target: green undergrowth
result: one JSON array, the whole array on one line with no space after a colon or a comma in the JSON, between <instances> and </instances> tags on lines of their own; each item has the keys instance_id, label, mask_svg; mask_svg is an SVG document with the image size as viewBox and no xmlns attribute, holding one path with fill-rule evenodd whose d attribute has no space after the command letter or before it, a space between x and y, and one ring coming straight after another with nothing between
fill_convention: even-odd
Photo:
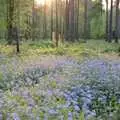
<instances>
[{"instance_id":1,"label":"green undergrowth","mask_svg":"<svg viewBox=\"0 0 120 120\"><path fill-rule=\"evenodd\" d=\"M24 42L20 45L20 49L21 51L19 55L18 56L22 58L25 57L32 56L49 55L65 55L79 57L83 56L84 57L95 56L99 56L97 55L108 53L106 54L115 53L118 55L120 54L120 44L112 43L108 43L102 40L88 40L87 43L81 42L70 43L66 42L64 44L60 44L58 48L55 47L51 41L47 40L45 41L30 41ZM15 45L7 45L3 43L1 43L0 46L0 53L9 56L16 56L16 50Z\"/></svg>"}]
</instances>

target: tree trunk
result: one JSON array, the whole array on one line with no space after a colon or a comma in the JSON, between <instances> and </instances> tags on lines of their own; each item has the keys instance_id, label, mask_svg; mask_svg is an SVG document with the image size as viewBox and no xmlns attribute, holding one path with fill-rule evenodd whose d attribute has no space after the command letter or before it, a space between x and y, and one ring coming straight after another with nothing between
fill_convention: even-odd
<instances>
[{"instance_id":1,"label":"tree trunk","mask_svg":"<svg viewBox=\"0 0 120 120\"><path fill-rule=\"evenodd\" d=\"M106 41L108 41L108 33L109 35L108 26L108 16L109 18L108 11L109 11L108 8L108 0L106 0Z\"/></svg>"},{"instance_id":2,"label":"tree trunk","mask_svg":"<svg viewBox=\"0 0 120 120\"><path fill-rule=\"evenodd\" d=\"M56 0L56 47L58 47L59 34L58 31L58 5L57 7L58 3L58 0Z\"/></svg>"},{"instance_id":3,"label":"tree trunk","mask_svg":"<svg viewBox=\"0 0 120 120\"><path fill-rule=\"evenodd\" d=\"M17 53L21 52L20 51L20 43L19 45L20 41L20 0L18 0L17 4L18 12L17 10L18 22L18 26L17 24L18 28L17 26L17 32L16 30L17 33L16 46Z\"/></svg>"},{"instance_id":4,"label":"tree trunk","mask_svg":"<svg viewBox=\"0 0 120 120\"><path fill-rule=\"evenodd\" d=\"M70 22L69 27L69 39L70 41L74 41L75 35L75 22L74 9L74 2L76 1L72 0L69 0L69 7L70 5L69 10L69 24Z\"/></svg>"},{"instance_id":5,"label":"tree trunk","mask_svg":"<svg viewBox=\"0 0 120 120\"><path fill-rule=\"evenodd\" d=\"M54 38L52 37L53 35L52 36L53 32L53 1L51 1L51 40Z\"/></svg>"},{"instance_id":6,"label":"tree trunk","mask_svg":"<svg viewBox=\"0 0 120 120\"><path fill-rule=\"evenodd\" d=\"M113 0L111 0L111 4L110 15L109 28L109 37L108 42L112 42L112 28L113 18L112 20L113 14Z\"/></svg>"},{"instance_id":7,"label":"tree trunk","mask_svg":"<svg viewBox=\"0 0 120 120\"><path fill-rule=\"evenodd\" d=\"M35 22L35 1L33 0L32 13L32 39L34 42L35 38L34 34L35 30L34 32Z\"/></svg>"},{"instance_id":8,"label":"tree trunk","mask_svg":"<svg viewBox=\"0 0 120 120\"><path fill-rule=\"evenodd\" d=\"M68 40L68 35L69 31L68 33L69 27L69 2L70 1L66 0L66 4L65 13L65 40Z\"/></svg>"},{"instance_id":9,"label":"tree trunk","mask_svg":"<svg viewBox=\"0 0 120 120\"><path fill-rule=\"evenodd\" d=\"M88 29L87 31L88 20L88 0L85 0L84 3L84 38L86 41L87 38Z\"/></svg>"},{"instance_id":10,"label":"tree trunk","mask_svg":"<svg viewBox=\"0 0 120 120\"><path fill-rule=\"evenodd\" d=\"M45 0L44 9L44 18L43 31L43 39L46 39L47 35L47 19L46 12L46 8L47 4L46 6L46 0Z\"/></svg>"},{"instance_id":11,"label":"tree trunk","mask_svg":"<svg viewBox=\"0 0 120 120\"><path fill-rule=\"evenodd\" d=\"M76 39L79 40L79 0L77 2L78 7L77 5L77 9L76 20Z\"/></svg>"},{"instance_id":12,"label":"tree trunk","mask_svg":"<svg viewBox=\"0 0 120 120\"><path fill-rule=\"evenodd\" d=\"M8 1L8 5L7 8L8 6L7 13L8 13L7 18L7 26L8 34L7 41L8 39L8 44L12 44L13 40L13 35L12 37L13 32L11 31L13 31L13 27L14 15L14 0L10 0Z\"/></svg>"},{"instance_id":13,"label":"tree trunk","mask_svg":"<svg viewBox=\"0 0 120 120\"><path fill-rule=\"evenodd\" d=\"M115 38L115 42L118 43L118 30L119 32L118 28L119 20L118 21L119 17L119 3L120 1L118 0L116 0L116 21L115 25L116 23L115 28L115 34L116 32Z\"/></svg>"}]
</instances>

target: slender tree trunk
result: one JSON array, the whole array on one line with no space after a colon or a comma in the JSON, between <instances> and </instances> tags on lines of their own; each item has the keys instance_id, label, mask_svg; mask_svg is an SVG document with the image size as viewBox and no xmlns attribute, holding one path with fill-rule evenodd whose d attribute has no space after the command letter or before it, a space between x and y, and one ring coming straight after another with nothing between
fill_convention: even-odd
<instances>
[{"instance_id":1,"label":"slender tree trunk","mask_svg":"<svg viewBox=\"0 0 120 120\"><path fill-rule=\"evenodd\" d=\"M120 0L116 0L116 19L115 32L116 33L115 38L115 42L118 43L118 33L119 29L118 31L119 18L119 4Z\"/></svg>"},{"instance_id":2,"label":"slender tree trunk","mask_svg":"<svg viewBox=\"0 0 120 120\"><path fill-rule=\"evenodd\" d=\"M18 54L20 51L20 45L19 43L20 39L20 35L19 37L20 33L20 29L18 28L17 27L16 34L17 34L16 39L16 50Z\"/></svg>"},{"instance_id":3,"label":"slender tree trunk","mask_svg":"<svg viewBox=\"0 0 120 120\"><path fill-rule=\"evenodd\" d=\"M60 15L59 20L59 39L62 43L64 40L63 41L63 36L64 32L63 34L64 30L64 26L63 23L64 25L63 20L63 15L64 11L63 2L64 1L60 0L59 5L59 17Z\"/></svg>"},{"instance_id":4,"label":"slender tree trunk","mask_svg":"<svg viewBox=\"0 0 120 120\"><path fill-rule=\"evenodd\" d=\"M79 0L77 2L78 7L77 5L77 14L76 27L76 39L79 40Z\"/></svg>"},{"instance_id":5,"label":"slender tree trunk","mask_svg":"<svg viewBox=\"0 0 120 120\"><path fill-rule=\"evenodd\" d=\"M108 29L108 16L109 18L108 11L108 0L106 0L106 41L108 41L108 36L109 32Z\"/></svg>"},{"instance_id":6,"label":"slender tree trunk","mask_svg":"<svg viewBox=\"0 0 120 120\"><path fill-rule=\"evenodd\" d=\"M47 4L46 6L46 0L45 0L44 9L44 22L43 27L44 33L43 31L44 36L43 34L43 39L46 39L47 35L47 19L46 12L46 8Z\"/></svg>"},{"instance_id":7,"label":"slender tree trunk","mask_svg":"<svg viewBox=\"0 0 120 120\"><path fill-rule=\"evenodd\" d=\"M110 15L109 28L109 37L108 42L112 42L112 28L113 18L112 20L113 14L113 0L111 0L111 4Z\"/></svg>"},{"instance_id":8,"label":"slender tree trunk","mask_svg":"<svg viewBox=\"0 0 120 120\"><path fill-rule=\"evenodd\" d=\"M7 26L8 32L8 36L7 41L8 39L8 44L12 44L13 38L12 33L13 35L13 28L14 14L14 0L8 0L8 4L7 8L8 6L7 13L8 13L7 17L8 15L7 20Z\"/></svg>"},{"instance_id":9,"label":"slender tree trunk","mask_svg":"<svg viewBox=\"0 0 120 120\"><path fill-rule=\"evenodd\" d=\"M59 34L58 31L58 5L57 7L58 3L58 0L56 0L56 47L58 47Z\"/></svg>"},{"instance_id":10,"label":"slender tree trunk","mask_svg":"<svg viewBox=\"0 0 120 120\"><path fill-rule=\"evenodd\" d=\"M62 1L60 0L59 13L59 17L60 15L59 20L60 18L59 23L59 32L61 36L62 32Z\"/></svg>"},{"instance_id":11,"label":"slender tree trunk","mask_svg":"<svg viewBox=\"0 0 120 120\"><path fill-rule=\"evenodd\" d=\"M87 37L87 33L88 33L87 29L88 21L88 0L85 0L84 3L84 38L86 41Z\"/></svg>"},{"instance_id":12,"label":"slender tree trunk","mask_svg":"<svg viewBox=\"0 0 120 120\"><path fill-rule=\"evenodd\" d=\"M51 1L51 40L52 40L53 28L53 1Z\"/></svg>"},{"instance_id":13,"label":"slender tree trunk","mask_svg":"<svg viewBox=\"0 0 120 120\"><path fill-rule=\"evenodd\" d=\"M70 1L66 0L66 4L65 13L65 27L66 25L65 30L65 40L68 40L68 35L69 31L68 33L69 29L69 2Z\"/></svg>"},{"instance_id":14,"label":"slender tree trunk","mask_svg":"<svg viewBox=\"0 0 120 120\"><path fill-rule=\"evenodd\" d=\"M70 41L74 41L75 35L75 25L74 27L75 23L74 25L75 20L74 11L74 0L69 0L70 7L69 8L69 24L70 22L69 27L69 39Z\"/></svg>"},{"instance_id":15,"label":"slender tree trunk","mask_svg":"<svg viewBox=\"0 0 120 120\"><path fill-rule=\"evenodd\" d=\"M102 2L104 0L100 0L100 4L101 12L101 17L102 15L102 11L103 13L102 5L103 7Z\"/></svg>"},{"instance_id":16,"label":"slender tree trunk","mask_svg":"<svg viewBox=\"0 0 120 120\"><path fill-rule=\"evenodd\" d=\"M33 0L32 13L32 38L33 42L35 39L34 33L35 21L35 1Z\"/></svg>"},{"instance_id":17,"label":"slender tree trunk","mask_svg":"<svg viewBox=\"0 0 120 120\"><path fill-rule=\"evenodd\" d=\"M17 33L16 46L17 53L21 52L20 51L20 43L19 45L20 39L20 0L18 0L17 4L18 10L17 11L18 21L18 25L15 26L19 26L17 28L17 32L16 30Z\"/></svg>"}]
</instances>

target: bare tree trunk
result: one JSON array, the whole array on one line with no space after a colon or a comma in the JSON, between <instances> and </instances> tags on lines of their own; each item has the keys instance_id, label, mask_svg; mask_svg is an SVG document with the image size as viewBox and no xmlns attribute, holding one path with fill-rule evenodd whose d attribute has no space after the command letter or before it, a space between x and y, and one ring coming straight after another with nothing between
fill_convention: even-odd
<instances>
[{"instance_id":1,"label":"bare tree trunk","mask_svg":"<svg viewBox=\"0 0 120 120\"><path fill-rule=\"evenodd\" d=\"M59 9L59 17L60 15L59 20L59 33L61 37L62 31L62 1L60 0Z\"/></svg>"},{"instance_id":2,"label":"bare tree trunk","mask_svg":"<svg viewBox=\"0 0 120 120\"><path fill-rule=\"evenodd\" d=\"M100 4L101 10L101 17L102 15L102 11L103 13L102 6L103 6L102 3L103 0L100 0Z\"/></svg>"},{"instance_id":3,"label":"bare tree trunk","mask_svg":"<svg viewBox=\"0 0 120 120\"><path fill-rule=\"evenodd\" d=\"M8 6L7 11L8 15L7 16L7 24L8 34L7 41L8 39L8 44L12 44L13 38L12 34L13 32L12 33L13 29L13 25L14 15L14 0L8 0L8 4L7 8Z\"/></svg>"},{"instance_id":4,"label":"bare tree trunk","mask_svg":"<svg viewBox=\"0 0 120 120\"><path fill-rule=\"evenodd\" d=\"M115 38L115 42L118 43L118 30L119 32L118 28L119 20L118 21L119 17L119 4L120 0L116 0L116 20L115 31L116 33Z\"/></svg>"},{"instance_id":5,"label":"bare tree trunk","mask_svg":"<svg viewBox=\"0 0 120 120\"><path fill-rule=\"evenodd\" d=\"M87 39L87 35L88 31L87 32L88 19L88 0L85 0L84 5L84 39L86 40Z\"/></svg>"},{"instance_id":6,"label":"bare tree trunk","mask_svg":"<svg viewBox=\"0 0 120 120\"><path fill-rule=\"evenodd\" d=\"M33 42L35 39L34 33L35 21L35 1L33 0L32 13L32 38Z\"/></svg>"},{"instance_id":7,"label":"bare tree trunk","mask_svg":"<svg viewBox=\"0 0 120 120\"><path fill-rule=\"evenodd\" d=\"M109 18L108 11L108 0L106 0L106 41L108 41L108 36L109 32L108 29L108 16Z\"/></svg>"},{"instance_id":8,"label":"bare tree trunk","mask_svg":"<svg viewBox=\"0 0 120 120\"><path fill-rule=\"evenodd\" d=\"M69 7L70 5L69 10L69 24L70 22L69 27L69 40L72 41L74 40L75 36L75 23L74 25L75 20L74 11L74 0L69 0Z\"/></svg>"},{"instance_id":9,"label":"bare tree trunk","mask_svg":"<svg viewBox=\"0 0 120 120\"><path fill-rule=\"evenodd\" d=\"M59 34L58 33L58 5L57 7L58 3L58 0L56 0L56 47L58 47Z\"/></svg>"},{"instance_id":10,"label":"bare tree trunk","mask_svg":"<svg viewBox=\"0 0 120 120\"><path fill-rule=\"evenodd\" d=\"M43 27L44 33L43 31L44 36L43 34L43 39L46 39L47 35L47 22L46 9L46 0L45 0L44 9L44 22Z\"/></svg>"},{"instance_id":11,"label":"bare tree trunk","mask_svg":"<svg viewBox=\"0 0 120 120\"><path fill-rule=\"evenodd\" d=\"M52 38L53 30L53 1L51 1L51 41L53 37Z\"/></svg>"},{"instance_id":12,"label":"bare tree trunk","mask_svg":"<svg viewBox=\"0 0 120 120\"><path fill-rule=\"evenodd\" d=\"M77 5L77 13L76 26L76 39L79 40L79 0L77 2L78 7Z\"/></svg>"},{"instance_id":13,"label":"bare tree trunk","mask_svg":"<svg viewBox=\"0 0 120 120\"><path fill-rule=\"evenodd\" d=\"M112 42L112 25L113 19L112 21L113 13L113 0L111 0L111 4L110 15L109 28L109 37L108 42Z\"/></svg>"},{"instance_id":14,"label":"bare tree trunk","mask_svg":"<svg viewBox=\"0 0 120 120\"><path fill-rule=\"evenodd\" d=\"M70 1L66 0L66 4L65 13L65 27L66 25L65 30L65 39L68 40L68 35L69 31L68 33L69 27L69 2Z\"/></svg>"},{"instance_id":15,"label":"bare tree trunk","mask_svg":"<svg viewBox=\"0 0 120 120\"><path fill-rule=\"evenodd\" d=\"M20 39L20 0L18 0L17 2L18 12L17 10L18 15L17 13L18 19L18 26L17 24L18 28L17 26L17 32L16 30L17 33L16 46L17 53L21 52L20 51L20 43L19 45Z\"/></svg>"}]
</instances>

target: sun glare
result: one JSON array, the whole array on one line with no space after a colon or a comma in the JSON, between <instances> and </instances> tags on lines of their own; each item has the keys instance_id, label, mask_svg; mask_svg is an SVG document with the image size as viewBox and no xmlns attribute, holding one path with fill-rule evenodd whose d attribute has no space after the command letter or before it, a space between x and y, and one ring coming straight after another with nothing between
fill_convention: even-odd
<instances>
[{"instance_id":1,"label":"sun glare","mask_svg":"<svg viewBox=\"0 0 120 120\"><path fill-rule=\"evenodd\" d=\"M44 5L45 4L45 0L35 0L36 4L39 5Z\"/></svg>"}]
</instances>

